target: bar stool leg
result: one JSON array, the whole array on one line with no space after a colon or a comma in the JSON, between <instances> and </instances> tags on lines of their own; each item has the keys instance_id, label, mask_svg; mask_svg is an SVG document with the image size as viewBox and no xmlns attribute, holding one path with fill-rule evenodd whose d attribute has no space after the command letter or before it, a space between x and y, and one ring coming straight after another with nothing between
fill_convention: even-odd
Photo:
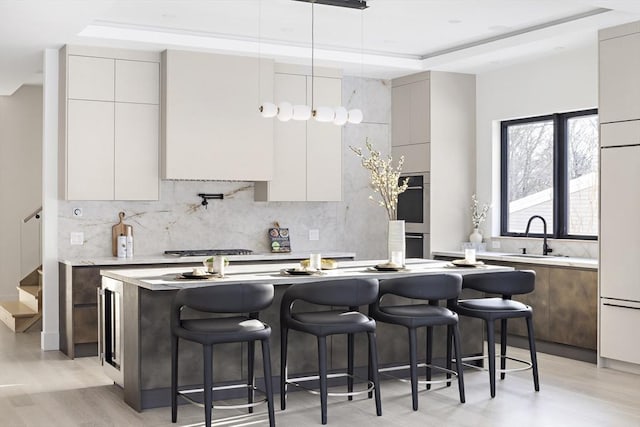
<instances>
[{"instance_id":1,"label":"bar stool leg","mask_svg":"<svg viewBox=\"0 0 640 427\"><path fill-rule=\"evenodd\" d=\"M254 402L255 392L255 341L247 341L248 349L248 372L247 379L248 403L250 404ZM253 407L249 407L248 410L249 413L253 413Z\"/></svg>"},{"instance_id":2,"label":"bar stool leg","mask_svg":"<svg viewBox=\"0 0 640 427\"><path fill-rule=\"evenodd\" d=\"M532 365L533 378L534 382L534 387L535 391L539 391L539 385L538 368L536 351L534 330L532 317L527 317L526 319L527 323L528 335L529 340L530 354Z\"/></svg>"},{"instance_id":3,"label":"bar stool leg","mask_svg":"<svg viewBox=\"0 0 640 427\"><path fill-rule=\"evenodd\" d=\"M453 330L453 340L454 348L456 363L456 371L458 375L457 381L458 381L460 400L461 403L465 403L466 399L465 398L464 384L463 373L462 356L460 342L461 342L459 330L457 323L451 327Z\"/></svg>"},{"instance_id":4,"label":"bar stool leg","mask_svg":"<svg viewBox=\"0 0 640 427\"><path fill-rule=\"evenodd\" d=\"M281 349L280 390L280 396L281 410L286 410L287 377L287 348L288 332L288 328L282 327L281 330Z\"/></svg>"},{"instance_id":5,"label":"bar stool leg","mask_svg":"<svg viewBox=\"0 0 640 427\"><path fill-rule=\"evenodd\" d=\"M269 426L274 427L275 425L274 405L273 398L272 375L271 369L270 348L268 339L261 340L261 344L263 359L263 367L265 386L265 390L267 397L267 401L269 421Z\"/></svg>"},{"instance_id":6,"label":"bar stool leg","mask_svg":"<svg viewBox=\"0 0 640 427\"><path fill-rule=\"evenodd\" d=\"M320 386L321 408L321 415L322 425L327 424L327 392L328 394L327 385L327 366L326 343L326 336L317 336L318 348L318 362Z\"/></svg>"},{"instance_id":7,"label":"bar stool leg","mask_svg":"<svg viewBox=\"0 0 640 427\"><path fill-rule=\"evenodd\" d=\"M494 321L488 320L486 323L487 332L488 354L489 372L491 398L495 397L496 388L495 381L495 332Z\"/></svg>"},{"instance_id":8,"label":"bar stool leg","mask_svg":"<svg viewBox=\"0 0 640 427\"><path fill-rule=\"evenodd\" d=\"M432 362L433 346L432 347L433 337L433 327L427 327L426 342L426 362L427 366L426 371L426 381L430 381L432 377L432 370L430 366ZM427 390L431 389L431 384L426 383Z\"/></svg>"},{"instance_id":9,"label":"bar stool leg","mask_svg":"<svg viewBox=\"0 0 640 427\"><path fill-rule=\"evenodd\" d=\"M376 413L378 417L382 415L380 388L378 369L377 347L376 342L376 336L375 332L368 332L369 348L370 356L369 360L369 364L371 368L371 381L373 382L375 389L375 393Z\"/></svg>"},{"instance_id":10,"label":"bar stool leg","mask_svg":"<svg viewBox=\"0 0 640 427\"><path fill-rule=\"evenodd\" d=\"M178 378L178 359L179 337L172 335L171 340L171 409L172 423L177 423L177 418Z\"/></svg>"},{"instance_id":11,"label":"bar stool leg","mask_svg":"<svg viewBox=\"0 0 640 427\"><path fill-rule=\"evenodd\" d=\"M501 322L501 370L504 371L506 368L506 364L507 342L507 319L502 319ZM501 372L500 377L501 380L504 380L506 372Z\"/></svg>"},{"instance_id":12,"label":"bar stool leg","mask_svg":"<svg viewBox=\"0 0 640 427\"><path fill-rule=\"evenodd\" d=\"M213 383L212 378L212 345L203 345L204 376L204 398L205 420L205 426L210 427L212 418L212 387Z\"/></svg>"},{"instance_id":13,"label":"bar stool leg","mask_svg":"<svg viewBox=\"0 0 640 427\"><path fill-rule=\"evenodd\" d=\"M415 328L408 328L409 335L410 375L411 381L412 403L413 410L416 411L418 408L418 389L417 366L417 334Z\"/></svg>"},{"instance_id":14,"label":"bar stool leg","mask_svg":"<svg viewBox=\"0 0 640 427\"><path fill-rule=\"evenodd\" d=\"M354 334L348 334L348 366L347 371L348 375L347 380L348 392L353 392L353 385L354 381L353 377L354 373ZM353 400L353 396L348 396L349 401Z\"/></svg>"},{"instance_id":15,"label":"bar stool leg","mask_svg":"<svg viewBox=\"0 0 640 427\"><path fill-rule=\"evenodd\" d=\"M452 343L453 329L453 325L447 325L446 351L446 369L450 371L452 367L452 349L453 341ZM447 372L445 377L449 380L452 376L450 372ZM446 385L447 387L451 386L451 381L447 381Z\"/></svg>"}]
</instances>

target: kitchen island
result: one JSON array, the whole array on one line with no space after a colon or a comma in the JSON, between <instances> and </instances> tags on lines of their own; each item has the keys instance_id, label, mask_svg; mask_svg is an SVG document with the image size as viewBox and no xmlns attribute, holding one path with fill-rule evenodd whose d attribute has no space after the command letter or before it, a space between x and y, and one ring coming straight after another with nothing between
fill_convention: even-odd
<instances>
[{"instance_id":1,"label":"kitchen island","mask_svg":"<svg viewBox=\"0 0 640 427\"><path fill-rule=\"evenodd\" d=\"M110 297L120 301L121 307L113 312L121 314L119 318L104 323L118 328L108 335L109 350L115 351L115 363L104 365L118 375L113 378L123 386L125 402L137 410L168 405L170 401L170 310L172 299L179 288L192 287L230 285L249 282L275 284L275 296L272 306L261 313L261 319L272 326L271 346L274 375L278 375L280 338L279 333L279 306L286 287L291 284L352 277L385 279L406 276L452 272L461 274L513 270L509 267L487 266L480 268L455 268L443 261L414 259L407 261L407 268L399 272L379 272L371 267L385 261L342 261L336 270L323 271L321 275L301 276L286 275L283 270L296 267L297 263L234 265L229 267L224 278L189 280L178 279L178 275L191 270L183 267L118 270L101 270L104 286L121 289ZM405 364L408 358L407 338L391 325L380 324L377 331L380 365ZM246 357L241 344L217 345L214 354L214 382L240 381L243 374L240 362ZM291 355L289 369L293 375L316 371L316 343L313 337L292 331L289 341ZM186 342L180 346L180 359L191 368L181 369L179 383L183 385L196 385L201 383L202 375L201 348L193 343ZM461 319L462 349L464 355L482 354L483 338L482 324L471 319ZM347 353L346 337L332 336L328 343L330 370L343 369L347 359L342 355ZM444 331L435 330L434 358L443 357L445 348ZM366 346L356 338L356 366L366 369ZM463 296L477 296L471 291L464 291ZM424 337L419 347L424 355ZM259 378L262 374L259 369L256 374Z\"/></svg>"}]
</instances>

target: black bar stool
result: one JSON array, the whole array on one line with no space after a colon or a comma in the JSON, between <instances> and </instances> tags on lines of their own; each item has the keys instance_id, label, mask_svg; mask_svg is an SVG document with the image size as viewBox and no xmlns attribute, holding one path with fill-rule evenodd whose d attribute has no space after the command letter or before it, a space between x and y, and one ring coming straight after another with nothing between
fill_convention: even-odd
<instances>
[{"instance_id":1,"label":"black bar stool","mask_svg":"<svg viewBox=\"0 0 640 427\"><path fill-rule=\"evenodd\" d=\"M179 395L191 402L200 405L197 401L188 396L188 393L204 391L205 426L209 427L211 423L212 408L224 410L225 406L212 406L212 391L229 388L231 386L213 387L212 356L213 344L248 342L248 374L247 383L231 387L248 387L248 403L244 405L234 405L227 408L248 407L251 413L253 407L263 402L254 402L255 381L254 368L255 341L261 341L266 400L268 406L269 426L275 426L269 341L271 329L268 325L258 320L258 312L268 307L272 302L274 295L273 284L247 284L213 285L207 287L184 289L178 291L173 301L171 316L172 372L171 380L172 406L172 423L177 422L177 399ZM178 350L179 338L199 343L203 345L204 378L202 390L178 391ZM181 313L184 307L206 313L239 314L235 316L210 318L182 318Z\"/></svg>"},{"instance_id":2,"label":"black bar stool","mask_svg":"<svg viewBox=\"0 0 640 427\"><path fill-rule=\"evenodd\" d=\"M403 326L408 329L409 337L410 370L413 410L418 410L418 383L426 384L429 389L431 384L446 382L450 386L452 374L456 375L459 389L460 402L465 403L463 372L461 363L456 363L456 371L451 370L451 355L452 343L456 361L461 359L460 344L460 336L458 326L458 315L452 310L461 291L462 283L462 276L455 274L438 274L432 275L416 276L385 280L380 283L380 295L378 300L369 306L369 314L377 321ZM433 326L447 326L446 368L432 366L432 352ZM426 327L427 336L426 345L426 364L417 364L417 329L421 327ZM394 295L415 300L428 301L428 304L389 305L383 305L383 301L386 295ZM446 372L446 380L431 380L432 368ZM418 381L417 367L426 367L426 381ZM381 373L401 369L406 369L406 365L379 369ZM448 303L446 307L439 304L443 299Z\"/></svg>"},{"instance_id":3,"label":"black bar stool","mask_svg":"<svg viewBox=\"0 0 640 427\"><path fill-rule=\"evenodd\" d=\"M376 412L379 417L382 413L381 408L378 375L376 337L375 332L376 326L374 320L358 311L359 306L368 305L376 300L378 295L378 281L374 279L343 279L291 285L284 293L281 305L281 367L280 386L282 411L286 408L287 383L299 386L301 382L319 379L320 387L322 424L327 424L327 395L348 396L350 401L353 395L375 391ZM319 376L288 378L287 369L287 345L289 328L317 336ZM328 335L348 334L348 364L347 373L330 374L330 377L347 376L347 393L329 393L327 389L327 358L326 339ZM353 392L354 365L354 333L367 332L369 347L369 381L367 390ZM302 301L321 306L332 306L332 310L307 312L294 312L293 308L295 301ZM348 307L348 309L336 309L336 307Z\"/></svg>"},{"instance_id":4,"label":"black bar stool","mask_svg":"<svg viewBox=\"0 0 640 427\"><path fill-rule=\"evenodd\" d=\"M463 276L463 288L473 289L482 292L502 295L499 297L459 300L455 310L461 315L479 318L485 321L487 333L489 372L491 397L495 397L495 357L495 320L501 320L501 336L500 373L501 379L505 379L505 373L519 370L532 369L535 392L539 390L538 369L531 307L522 303L512 300L513 295L525 294L533 291L535 286L535 272L530 270L520 270L516 271L472 274ZM507 336L507 319L524 318L527 325L530 354L530 362L506 356ZM524 368L506 369L506 359L526 364ZM484 356L463 359L467 361L484 357ZM468 365L464 366L477 367L474 365Z\"/></svg>"}]
</instances>

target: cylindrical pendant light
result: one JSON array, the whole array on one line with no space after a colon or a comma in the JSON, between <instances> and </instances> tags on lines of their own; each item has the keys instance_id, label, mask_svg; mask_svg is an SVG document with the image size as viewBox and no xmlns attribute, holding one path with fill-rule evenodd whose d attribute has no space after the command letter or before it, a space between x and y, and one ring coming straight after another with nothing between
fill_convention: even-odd
<instances>
[{"instance_id":1,"label":"cylindrical pendant light","mask_svg":"<svg viewBox=\"0 0 640 427\"><path fill-rule=\"evenodd\" d=\"M295 120L302 121L309 120L311 116L312 112L311 111L311 107L307 105L297 105L293 106L293 114L292 119Z\"/></svg>"},{"instance_id":2,"label":"cylindrical pendant light","mask_svg":"<svg viewBox=\"0 0 640 427\"><path fill-rule=\"evenodd\" d=\"M335 116L333 122L335 125L342 126L346 124L348 119L348 112L346 108L341 106L335 108Z\"/></svg>"},{"instance_id":3,"label":"cylindrical pendant light","mask_svg":"<svg viewBox=\"0 0 640 427\"><path fill-rule=\"evenodd\" d=\"M348 111L348 122L354 124L358 124L362 122L363 118L363 114L361 110L359 109L352 109Z\"/></svg>"},{"instance_id":4,"label":"cylindrical pendant light","mask_svg":"<svg viewBox=\"0 0 640 427\"><path fill-rule=\"evenodd\" d=\"M313 112L313 116L317 122L332 122L335 117L335 112L333 108L327 107L317 107Z\"/></svg>"},{"instance_id":5,"label":"cylindrical pendant light","mask_svg":"<svg viewBox=\"0 0 640 427\"><path fill-rule=\"evenodd\" d=\"M282 102L278 104L278 109L277 118L281 121L285 122L291 120L293 116L293 105L288 102Z\"/></svg>"},{"instance_id":6,"label":"cylindrical pendant light","mask_svg":"<svg viewBox=\"0 0 640 427\"><path fill-rule=\"evenodd\" d=\"M268 102L264 102L259 108L260 114L261 112L262 117L267 118L272 118L276 116L278 112L278 108L275 104Z\"/></svg>"}]
</instances>

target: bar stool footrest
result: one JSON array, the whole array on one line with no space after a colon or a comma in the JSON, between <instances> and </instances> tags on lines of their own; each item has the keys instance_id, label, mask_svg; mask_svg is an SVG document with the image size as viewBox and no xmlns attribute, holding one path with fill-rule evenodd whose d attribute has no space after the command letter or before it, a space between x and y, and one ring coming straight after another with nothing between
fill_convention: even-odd
<instances>
[{"instance_id":1,"label":"bar stool footrest","mask_svg":"<svg viewBox=\"0 0 640 427\"><path fill-rule=\"evenodd\" d=\"M499 360L503 358L509 360L526 365L518 368L513 368L503 369L496 367L496 373L506 373L522 371L532 369L533 365L531 361L521 359L508 356L495 355L495 358ZM489 355L481 355L479 356L475 356L465 357L461 359L462 365L468 367L484 371L488 371L488 368L483 367L472 364L467 362L478 360L488 359ZM455 358L451 360L455 363Z\"/></svg>"},{"instance_id":2,"label":"bar stool footrest","mask_svg":"<svg viewBox=\"0 0 640 427\"><path fill-rule=\"evenodd\" d=\"M437 365L432 365L425 363L419 363L416 368L429 368L437 370L444 373L448 373L454 376L450 378L431 380L417 380L418 384L437 384L448 383L454 380L458 381L458 376L457 372ZM387 377L406 383L410 383L410 379L403 378L386 373L399 370L406 370L410 369L410 365L402 365L400 366L396 366L381 368L377 371L381 374Z\"/></svg>"},{"instance_id":3,"label":"bar stool footrest","mask_svg":"<svg viewBox=\"0 0 640 427\"><path fill-rule=\"evenodd\" d=\"M212 387L212 391L228 390L244 388L253 390L265 395L265 398L256 401L252 403L221 405L212 405L212 409L235 409L252 408L267 402L268 400L264 391L254 386L251 386L247 384L232 384L234 385L218 386ZM200 393L204 393L204 388L200 388L196 389L179 390L178 395L194 405L204 408L205 405L189 396L191 394Z\"/></svg>"},{"instance_id":4,"label":"bar stool footrest","mask_svg":"<svg viewBox=\"0 0 640 427\"><path fill-rule=\"evenodd\" d=\"M292 378L286 378L285 383L302 389L312 394L319 395L321 391L307 387L299 383L310 381L319 380L320 376L318 375ZM358 390L351 392L327 392L327 396L338 397L349 397L371 392L376 388L372 381L366 380L367 384L367 388L363 390ZM333 373L327 375L327 379L346 377L350 377L358 380L365 381L364 379L347 373Z\"/></svg>"}]
</instances>

